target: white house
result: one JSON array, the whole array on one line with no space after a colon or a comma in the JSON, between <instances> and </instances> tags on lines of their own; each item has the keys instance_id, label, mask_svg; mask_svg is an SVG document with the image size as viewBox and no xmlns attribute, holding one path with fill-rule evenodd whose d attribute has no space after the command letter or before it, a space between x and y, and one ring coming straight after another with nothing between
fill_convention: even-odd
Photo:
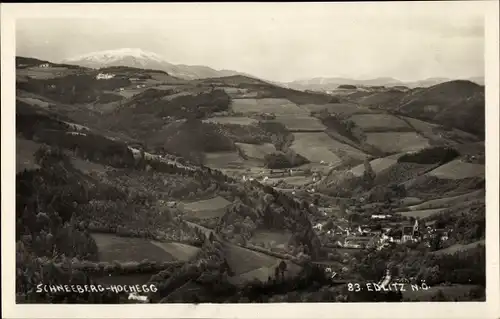
<instances>
[{"instance_id":1,"label":"white house","mask_svg":"<svg viewBox=\"0 0 500 319\"><path fill-rule=\"evenodd\" d=\"M319 223L317 224L313 227L313 228L317 230L321 231L323 226L323 225Z\"/></svg>"},{"instance_id":2,"label":"white house","mask_svg":"<svg viewBox=\"0 0 500 319\"><path fill-rule=\"evenodd\" d=\"M371 219L385 219L391 216L389 215L377 214L373 214L372 216L371 214Z\"/></svg>"},{"instance_id":3,"label":"white house","mask_svg":"<svg viewBox=\"0 0 500 319\"><path fill-rule=\"evenodd\" d=\"M115 77L115 75L114 74L100 73L96 76L97 81L98 80L105 80L110 79Z\"/></svg>"},{"instance_id":4,"label":"white house","mask_svg":"<svg viewBox=\"0 0 500 319\"><path fill-rule=\"evenodd\" d=\"M51 66L47 63L43 63L45 64L40 64L39 67L42 68L48 68Z\"/></svg>"}]
</instances>

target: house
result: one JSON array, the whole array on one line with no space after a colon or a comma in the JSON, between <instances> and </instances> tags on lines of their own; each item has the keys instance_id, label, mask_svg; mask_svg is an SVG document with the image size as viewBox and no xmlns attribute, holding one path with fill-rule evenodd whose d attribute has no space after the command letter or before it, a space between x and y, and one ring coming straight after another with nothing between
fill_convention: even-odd
<instances>
[{"instance_id":1,"label":"house","mask_svg":"<svg viewBox=\"0 0 500 319\"><path fill-rule=\"evenodd\" d=\"M319 223L317 224L313 227L313 228L317 230L321 231L323 226L323 225Z\"/></svg>"},{"instance_id":2,"label":"house","mask_svg":"<svg viewBox=\"0 0 500 319\"><path fill-rule=\"evenodd\" d=\"M350 236L344 239L343 247L350 248L356 248L360 249L361 248L365 248L373 244L373 238L368 237Z\"/></svg>"},{"instance_id":3,"label":"house","mask_svg":"<svg viewBox=\"0 0 500 319\"><path fill-rule=\"evenodd\" d=\"M373 214L372 216L371 214L371 219L384 219L392 217L390 216L392 215L378 214Z\"/></svg>"},{"instance_id":4,"label":"house","mask_svg":"<svg viewBox=\"0 0 500 319\"><path fill-rule=\"evenodd\" d=\"M48 68L51 66L47 63L42 63L44 64L40 64L39 67L42 68Z\"/></svg>"},{"instance_id":5,"label":"house","mask_svg":"<svg viewBox=\"0 0 500 319\"><path fill-rule=\"evenodd\" d=\"M404 226L402 230L401 242L403 243L409 241L413 241L414 228L411 226Z\"/></svg>"},{"instance_id":6,"label":"house","mask_svg":"<svg viewBox=\"0 0 500 319\"><path fill-rule=\"evenodd\" d=\"M96 76L97 81L98 80L107 80L115 77L115 75L114 74L100 73Z\"/></svg>"},{"instance_id":7,"label":"house","mask_svg":"<svg viewBox=\"0 0 500 319\"><path fill-rule=\"evenodd\" d=\"M445 241L449 239L449 232L445 229L436 229L435 232L437 234L441 236L442 237L440 237L442 241Z\"/></svg>"}]
</instances>

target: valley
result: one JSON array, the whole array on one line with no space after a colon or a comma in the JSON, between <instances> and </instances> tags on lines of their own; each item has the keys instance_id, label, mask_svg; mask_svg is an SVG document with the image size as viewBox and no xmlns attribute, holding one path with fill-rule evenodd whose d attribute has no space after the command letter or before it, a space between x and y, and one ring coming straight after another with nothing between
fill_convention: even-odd
<instances>
[{"instance_id":1,"label":"valley","mask_svg":"<svg viewBox=\"0 0 500 319\"><path fill-rule=\"evenodd\" d=\"M433 290L425 294L383 295L387 299L428 301L449 296L449 300L484 300L485 272L485 191L484 86L462 80L403 90L374 87L336 89L331 91L301 91L232 72L224 76L184 76L164 70L116 65L94 70L90 59L81 66L17 57L16 126L16 209L17 297L19 302L68 300L95 303L129 302L125 296L90 296L64 295L53 297L29 293L32 284L43 275L56 283L60 275L76 282L107 282L157 285L158 291L148 295L149 302L218 302L374 301L372 295L355 296L342 284L350 280L379 282L389 269L394 282L425 280ZM335 271L335 281L328 276Z\"/></svg>"}]
</instances>

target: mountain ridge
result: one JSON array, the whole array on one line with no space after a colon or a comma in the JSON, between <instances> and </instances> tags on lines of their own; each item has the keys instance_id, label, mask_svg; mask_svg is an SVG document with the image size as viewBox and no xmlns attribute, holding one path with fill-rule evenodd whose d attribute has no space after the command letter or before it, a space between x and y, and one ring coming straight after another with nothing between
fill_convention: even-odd
<instances>
[{"instance_id":1,"label":"mountain ridge","mask_svg":"<svg viewBox=\"0 0 500 319\"><path fill-rule=\"evenodd\" d=\"M207 66L199 65L175 64L169 62L163 57L156 53L147 51L137 48L120 48L120 49L97 51L84 54L64 59L61 62L63 63L98 69L113 66L119 66L136 67L150 69L156 69L164 71L173 76L189 80L216 77L235 75L244 75L256 78L251 75L231 70L217 70Z\"/></svg>"}]
</instances>

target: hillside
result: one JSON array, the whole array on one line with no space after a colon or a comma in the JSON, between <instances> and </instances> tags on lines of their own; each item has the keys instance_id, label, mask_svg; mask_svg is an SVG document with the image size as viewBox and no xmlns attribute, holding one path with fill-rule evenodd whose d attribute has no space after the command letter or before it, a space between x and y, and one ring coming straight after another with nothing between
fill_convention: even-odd
<instances>
[{"instance_id":1,"label":"hillside","mask_svg":"<svg viewBox=\"0 0 500 319\"><path fill-rule=\"evenodd\" d=\"M339 88L339 87L347 85L359 87L371 87L375 86L392 87L406 87L410 88L427 87L454 80L447 78L430 78L417 81L403 81L392 78L384 77L371 79L359 80L337 77L333 77L331 78L314 78L282 83L284 86L295 89L304 90L329 91L333 91ZM466 79L480 85L484 85L484 77L475 77Z\"/></svg>"},{"instance_id":2,"label":"hillside","mask_svg":"<svg viewBox=\"0 0 500 319\"><path fill-rule=\"evenodd\" d=\"M390 259L408 276L432 280L435 285L448 282L483 286L480 269L468 284L465 279L473 258L481 259L481 248L461 250L455 255L437 253L436 260L421 259L430 252L442 250L448 252L484 239L484 138L461 130L462 117L479 108L484 88L461 80L416 90L346 89L343 96L295 90L240 74L192 80L143 61L152 60L162 64L160 57L134 51L135 60L126 60L128 66L110 64L100 70L17 57L16 126L16 182L17 298L19 302L124 302L127 296L60 294L54 296L29 292L42 273L48 283L57 283L61 275L72 279L72 283L121 283L158 285L158 292L147 295L152 302L371 301L403 298L392 294L356 296L342 289L346 280L379 281ZM370 254L361 246L350 247L349 240L358 228L370 225L369 242L377 242L377 229L390 228L393 233L415 219L440 225L435 229L451 229L447 240L397 244L393 242ZM90 63L107 61L105 54L79 58ZM332 268L341 284L333 282L324 268ZM388 214L388 220L373 220L373 214ZM439 267L442 283L430 270ZM456 264L459 274L452 275L449 267ZM425 111L428 103L438 106Z\"/></svg>"},{"instance_id":3,"label":"hillside","mask_svg":"<svg viewBox=\"0 0 500 319\"><path fill-rule=\"evenodd\" d=\"M346 97L354 102L371 107L375 107L418 119L442 125L449 131L453 129L459 129L479 136L484 139L485 122L484 124L484 107L485 103L484 90L484 86L479 85L470 81L462 80L455 80L442 83L425 88L416 88L405 92L401 92L393 90L386 90L371 92L353 92Z\"/></svg>"}]
</instances>

